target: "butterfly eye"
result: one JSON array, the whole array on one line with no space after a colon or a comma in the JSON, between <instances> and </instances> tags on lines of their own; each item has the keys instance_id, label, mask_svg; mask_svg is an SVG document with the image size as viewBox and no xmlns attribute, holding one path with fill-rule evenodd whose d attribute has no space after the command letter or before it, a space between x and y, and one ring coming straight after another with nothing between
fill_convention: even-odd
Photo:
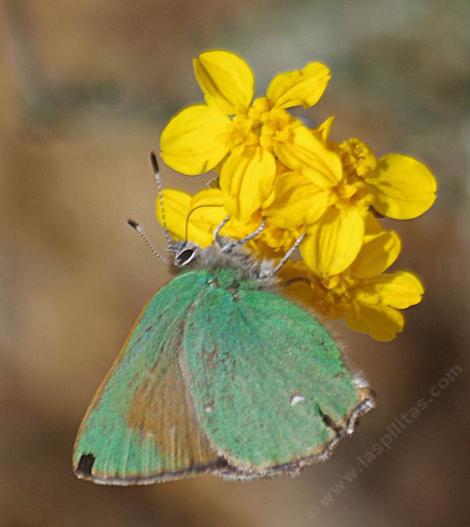
<instances>
[{"instance_id":1,"label":"butterfly eye","mask_svg":"<svg viewBox=\"0 0 470 527\"><path fill-rule=\"evenodd\" d=\"M196 256L198 252L197 248L191 247L193 248L187 248L176 254L174 262L177 267L182 267L190 263Z\"/></svg>"}]
</instances>

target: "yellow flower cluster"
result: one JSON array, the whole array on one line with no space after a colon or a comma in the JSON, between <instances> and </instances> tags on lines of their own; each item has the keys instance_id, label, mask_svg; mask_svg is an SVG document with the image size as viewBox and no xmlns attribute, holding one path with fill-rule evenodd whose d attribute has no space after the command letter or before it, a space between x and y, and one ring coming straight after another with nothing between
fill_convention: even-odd
<instances>
[{"instance_id":1,"label":"yellow flower cluster","mask_svg":"<svg viewBox=\"0 0 470 527\"><path fill-rule=\"evenodd\" d=\"M351 328L383 341L391 340L403 329L404 317L400 310L420 302L424 288L417 277L408 272L386 272L399 256L401 245L397 232L384 230L377 218L381 216L396 219L416 218L430 208L436 197L436 181L426 166L411 157L392 153L378 159L361 139L352 138L337 144L330 139L331 117L316 129L311 129L286 111L294 106L308 108L317 103L326 88L330 75L328 67L318 62L311 62L301 69L282 73L274 77L269 85L265 96L254 99L254 76L247 62L230 52L218 50L203 53L193 61L195 75L205 99L205 104L193 105L183 110L170 120L161 135L161 157L168 166L185 175L198 175L214 169L219 175L213 185L192 195L175 189L164 190L164 203L167 228L178 238L190 240L202 246L211 245L215 228L229 215L230 219L221 232L225 237L240 238L254 231L264 219L266 229L249 245L260 257L281 258L301 233L306 235L300 247L301 261L288 263L282 271L291 292L328 318L344 318ZM158 199L157 215L161 221Z\"/></svg>"}]
</instances>

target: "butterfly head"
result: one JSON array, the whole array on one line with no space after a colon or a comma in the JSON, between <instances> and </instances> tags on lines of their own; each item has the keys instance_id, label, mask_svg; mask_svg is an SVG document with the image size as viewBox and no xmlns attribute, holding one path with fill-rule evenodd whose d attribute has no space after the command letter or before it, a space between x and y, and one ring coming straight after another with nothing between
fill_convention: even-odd
<instances>
[{"instance_id":1,"label":"butterfly head","mask_svg":"<svg viewBox=\"0 0 470 527\"><path fill-rule=\"evenodd\" d=\"M173 265L178 268L184 267L191 263L194 263L199 255L201 250L199 246L191 242L187 241L183 241L179 242L173 242L169 249L173 256Z\"/></svg>"}]
</instances>

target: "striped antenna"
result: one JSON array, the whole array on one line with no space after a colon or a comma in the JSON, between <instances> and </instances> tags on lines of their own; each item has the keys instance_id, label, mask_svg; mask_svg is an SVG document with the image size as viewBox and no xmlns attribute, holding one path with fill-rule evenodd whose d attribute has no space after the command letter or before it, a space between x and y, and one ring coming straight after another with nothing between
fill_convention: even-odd
<instances>
[{"instance_id":1,"label":"striped antenna","mask_svg":"<svg viewBox=\"0 0 470 527\"><path fill-rule=\"evenodd\" d=\"M143 228L139 223L132 219L127 220L128 225L136 231L143 240L146 245L151 252L163 263L167 264L168 260L163 256L155 249L150 241L146 235Z\"/></svg>"},{"instance_id":2,"label":"striped antenna","mask_svg":"<svg viewBox=\"0 0 470 527\"><path fill-rule=\"evenodd\" d=\"M156 155L152 150L150 157L155 180L157 185L157 189L160 208L162 220L162 224L166 239L167 243L167 248L170 252L173 245L173 240L168 230L166 223L166 218L164 206L163 193L163 185L161 180L159 167Z\"/></svg>"}]
</instances>

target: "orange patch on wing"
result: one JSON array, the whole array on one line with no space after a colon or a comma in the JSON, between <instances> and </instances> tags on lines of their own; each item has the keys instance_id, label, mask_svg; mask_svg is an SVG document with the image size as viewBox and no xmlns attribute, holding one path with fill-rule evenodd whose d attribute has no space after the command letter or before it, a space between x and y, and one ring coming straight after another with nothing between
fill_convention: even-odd
<instances>
[{"instance_id":1,"label":"orange patch on wing","mask_svg":"<svg viewBox=\"0 0 470 527\"><path fill-rule=\"evenodd\" d=\"M219 457L209 444L198 423L193 406L188 393L179 364L176 358L170 363L164 360L159 362L152 371L148 373L147 382L143 383L135 393L129 408L128 419L128 426L141 434L142 438L154 437L157 451L163 455L169 460L172 470L180 470L196 466L213 464Z\"/></svg>"}]
</instances>

